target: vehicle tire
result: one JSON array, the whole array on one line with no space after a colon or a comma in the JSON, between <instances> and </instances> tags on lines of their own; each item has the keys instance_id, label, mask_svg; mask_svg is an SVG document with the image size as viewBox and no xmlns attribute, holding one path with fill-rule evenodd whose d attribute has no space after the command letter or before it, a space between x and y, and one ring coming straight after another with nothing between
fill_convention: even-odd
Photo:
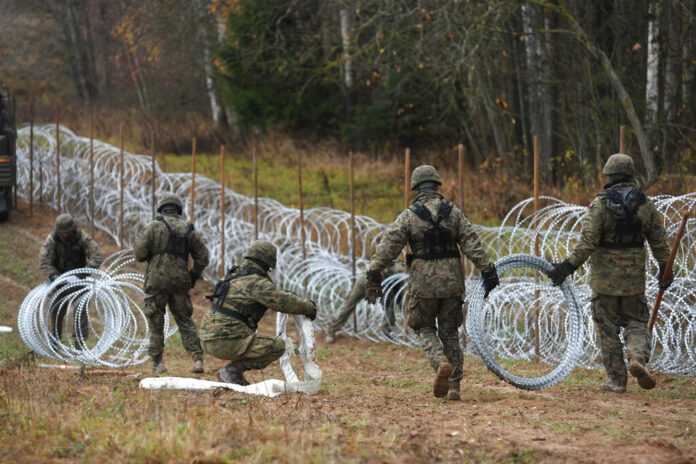
<instances>
[{"instance_id":1,"label":"vehicle tire","mask_svg":"<svg viewBox=\"0 0 696 464\"><path fill-rule=\"evenodd\" d=\"M10 213L9 209L8 211L4 211L0 212L0 222L7 222L9 219Z\"/></svg>"}]
</instances>

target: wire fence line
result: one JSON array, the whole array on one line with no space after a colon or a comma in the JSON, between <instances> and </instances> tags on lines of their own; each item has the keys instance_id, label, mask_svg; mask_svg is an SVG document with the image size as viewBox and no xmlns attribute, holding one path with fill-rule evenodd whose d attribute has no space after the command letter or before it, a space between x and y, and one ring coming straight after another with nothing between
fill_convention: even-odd
<instances>
[{"instance_id":1,"label":"wire fence line","mask_svg":"<svg viewBox=\"0 0 696 464\"><path fill-rule=\"evenodd\" d=\"M278 245L278 266L273 275L280 285L307 296L317 302L320 311L314 327L324 330L349 291L352 283L350 213L322 207L304 210L305 260L302 252L300 210L288 207L273 199L258 198L259 237ZM61 126L60 136L61 204L57 205L55 125L34 128L34 198L41 196L50 207L73 214L80 222L88 224L93 219L96 227L119 241L120 183L119 149L100 141L94 141L94 212L90 214L90 141ZM564 328L568 312L559 293L537 269L512 269L501 275L501 286L492 293L484 305L472 305L468 295L465 306L477 306L484 314L484 342L494 357L517 359L536 359L535 336L539 337L540 361L555 365L564 359L570 335ZM578 239L585 207L569 204L552 197L542 197L543 207L534 214L531 197L512 208L499 227L474 227L494 260L513 254L534 254L536 241L540 256L556 261L565 258ZM675 281L665 295L654 333L651 367L671 374L696 375L696 250L696 219L688 222L675 264ZM154 178L156 195L171 191L187 199L191 192L191 174L163 172L149 156L125 153L123 168L125 182L123 207L124 213L123 248L130 248L137 234L152 218L152 183ZM384 282L382 301L374 306L364 301L356 307L357 328L347 323L342 330L349 335L371 341L384 341L411 346L419 344L415 334L405 329L403 307L406 295L405 274L394 276ZM220 183L198 174L195 186L195 216L192 220L210 249L211 263L203 275L208 281L216 281L221 264L221 200ZM254 237L254 197L243 196L226 187L224 240L226 265L239 261ZM599 367L599 355L591 313L587 263L570 278L582 311L584 326L583 352L578 364L587 367ZM355 216L356 266L359 272L364 269L386 226L367 216ZM684 195L651 197L663 215L667 232L674 237L682 213L696 204L696 192ZM28 199L29 171L29 128L23 125L18 132L18 194ZM657 264L649 251L647 266L647 297L651 302L657 292ZM466 265L466 287L473 289L479 277L472 265ZM394 305L395 323L390 325L386 319L385 303ZM189 202L184 200L185 214L189 214ZM469 343L464 347L472 354L473 346Z\"/></svg>"}]
</instances>

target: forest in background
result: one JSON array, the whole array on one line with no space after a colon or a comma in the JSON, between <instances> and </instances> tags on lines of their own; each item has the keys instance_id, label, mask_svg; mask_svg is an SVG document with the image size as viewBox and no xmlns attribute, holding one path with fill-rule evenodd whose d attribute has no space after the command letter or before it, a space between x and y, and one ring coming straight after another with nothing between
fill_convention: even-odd
<instances>
[{"instance_id":1,"label":"forest in background","mask_svg":"<svg viewBox=\"0 0 696 464\"><path fill-rule=\"evenodd\" d=\"M20 107L18 121L27 120L27 97L34 96L38 121L52 122L54 101L62 101L62 120L73 129L86 134L89 115L94 115L97 135L107 140L116 138L118 123L124 123L127 141L148 148L152 131L158 152L188 154L192 137L197 136L200 150L216 151L220 143L242 152L281 132L299 150L320 146L342 155L353 149L373 159L394 159L406 146L437 159L460 143L466 148L467 168L528 185L532 170L533 134L540 137L541 172L546 185L562 192L595 189L603 161L618 149L619 125L627 125L627 152L636 158L644 184L690 174L696 169L696 0L652 0L641 2L561 0L496 1L198 0L64 0L0 0L0 79L13 89Z\"/></svg>"}]
</instances>

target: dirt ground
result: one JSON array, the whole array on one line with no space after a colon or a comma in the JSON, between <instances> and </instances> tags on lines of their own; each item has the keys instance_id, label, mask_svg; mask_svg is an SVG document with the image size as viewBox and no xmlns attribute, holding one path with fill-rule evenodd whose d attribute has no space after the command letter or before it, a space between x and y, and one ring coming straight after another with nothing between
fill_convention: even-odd
<instances>
[{"instance_id":1,"label":"dirt ground","mask_svg":"<svg viewBox=\"0 0 696 464\"><path fill-rule=\"evenodd\" d=\"M30 221L24 203L7 224L0 224L0 280L3 290L0 302L0 324L14 326L15 333L0 335L0 462L349 462L394 463L403 462L696 463L696 379L658 374L658 388L643 392L633 380L626 394L620 395L598 391L604 372L578 368L558 386L538 392L522 391L499 380L475 357L465 357L461 402L447 402L431 396L432 373L420 350L383 343L375 344L339 336L336 345L327 346L318 332L318 360L323 372L322 389L315 395L287 394L274 399L258 398L224 390L201 392L150 392L138 388L138 378L149 375L149 364L133 367L134 376L93 375L39 368L32 357L16 331L16 313L27 291L42 280L38 267L38 251L44 237L51 231L55 212L39 207ZM188 376L191 365L177 334L167 342L165 361L171 375ZM536 375L546 367L522 361L505 365L517 374ZM193 292L197 321L206 308L203 296L213 288L207 283ZM283 377L277 364L248 376L251 381ZM197 377L212 380L224 362L207 356L205 373ZM95 238L106 254L117 249L104 233ZM273 332L274 317L268 314L259 331Z\"/></svg>"}]
</instances>

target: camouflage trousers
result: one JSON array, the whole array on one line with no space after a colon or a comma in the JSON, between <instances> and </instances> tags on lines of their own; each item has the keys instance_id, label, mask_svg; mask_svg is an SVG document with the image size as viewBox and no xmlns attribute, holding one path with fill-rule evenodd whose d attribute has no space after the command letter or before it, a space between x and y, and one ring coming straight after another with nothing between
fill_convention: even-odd
<instances>
[{"instance_id":1,"label":"camouflage trousers","mask_svg":"<svg viewBox=\"0 0 696 464\"><path fill-rule=\"evenodd\" d=\"M647 364L649 360L651 349L651 335L647 327L650 315L644 294L624 296L596 295L592 300L593 319L595 323L604 366L609 378L620 384L625 384L627 377L627 372L622 343L620 339L621 328L624 328L623 334L626 346L626 354L629 360Z\"/></svg>"},{"instance_id":2,"label":"camouflage trousers","mask_svg":"<svg viewBox=\"0 0 696 464\"><path fill-rule=\"evenodd\" d=\"M335 332L339 330L344 325L348 319L354 312L356 307L365 296L366 282L366 274L362 273L357 278L348 296L339 309L335 316L329 324L329 329ZM393 327L395 321L394 308L388 297L385 302L386 318L383 323L382 327L386 329Z\"/></svg>"},{"instance_id":3,"label":"camouflage trousers","mask_svg":"<svg viewBox=\"0 0 696 464\"><path fill-rule=\"evenodd\" d=\"M200 359L202 355L202 350L196 326L192 319L193 307L187 293L179 294L151 294L145 298L144 311L149 320L150 340L148 354L153 358L162 356L164 348L164 324L166 307L168 304L170 312L174 319L180 332L183 345L186 351L195 359Z\"/></svg>"},{"instance_id":4,"label":"camouflage trousers","mask_svg":"<svg viewBox=\"0 0 696 464\"><path fill-rule=\"evenodd\" d=\"M71 306L73 306L66 302L65 304L51 307L49 314L50 320L49 325L51 333L58 339L61 339L64 321L66 313L68 313ZM88 321L86 314L82 313L79 319L79 328L77 326L75 314L71 314L71 320L73 340L77 343L79 332L81 340L86 340L89 332Z\"/></svg>"},{"instance_id":5,"label":"camouflage trousers","mask_svg":"<svg viewBox=\"0 0 696 464\"><path fill-rule=\"evenodd\" d=\"M203 342L203 347L207 353L217 358L232 361L242 361L247 369L252 369L257 370L262 369L281 357L285 351L285 343L281 338L277 337L256 335L245 351L240 354L239 349L240 339L221 339L206 341Z\"/></svg>"},{"instance_id":6,"label":"camouflage trousers","mask_svg":"<svg viewBox=\"0 0 696 464\"><path fill-rule=\"evenodd\" d=\"M450 383L459 384L463 376L463 357L458 335L458 329L463 321L462 307L463 301L458 297L436 299L412 298L408 301L408 324L417 334L432 368L436 371L442 361L448 361L454 369L450 378Z\"/></svg>"}]
</instances>

